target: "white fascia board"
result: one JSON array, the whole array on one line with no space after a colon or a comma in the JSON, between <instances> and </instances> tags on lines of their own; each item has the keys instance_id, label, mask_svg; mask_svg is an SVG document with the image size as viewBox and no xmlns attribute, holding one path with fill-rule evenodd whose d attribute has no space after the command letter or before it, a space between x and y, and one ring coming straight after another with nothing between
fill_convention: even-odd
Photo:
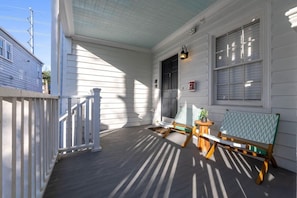
<instances>
[{"instance_id":1,"label":"white fascia board","mask_svg":"<svg viewBox=\"0 0 297 198\"><path fill-rule=\"evenodd\" d=\"M72 0L64 0L62 1L58 1L60 2L59 11L59 18L62 25L63 31L66 36L70 36L74 35L74 26L73 11Z\"/></svg>"}]
</instances>

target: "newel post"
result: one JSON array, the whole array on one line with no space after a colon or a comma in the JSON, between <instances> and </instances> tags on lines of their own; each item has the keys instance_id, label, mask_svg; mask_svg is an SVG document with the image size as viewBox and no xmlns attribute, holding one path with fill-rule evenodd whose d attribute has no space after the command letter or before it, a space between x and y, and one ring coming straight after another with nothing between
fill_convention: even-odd
<instances>
[{"instance_id":1,"label":"newel post","mask_svg":"<svg viewBox=\"0 0 297 198\"><path fill-rule=\"evenodd\" d=\"M93 112L93 139L94 143L93 145L92 152L102 151L101 150L102 148L100 144L100 102L101 98L100 95L101 89L97 88L94 88L93 91L94 95Z\"/></svg>"}]
</instances>

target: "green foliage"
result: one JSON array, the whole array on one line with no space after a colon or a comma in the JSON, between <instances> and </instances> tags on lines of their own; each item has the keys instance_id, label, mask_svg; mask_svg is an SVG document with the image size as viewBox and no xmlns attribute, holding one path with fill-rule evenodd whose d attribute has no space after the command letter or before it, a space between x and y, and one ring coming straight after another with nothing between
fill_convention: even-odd
<instances>
[{"instance_id":1,"label":"green foliage","mask_svg":"<svg viewBox=\"0 0 297 198\"><path fill-rule=\"evenodd\" d=\"M50 84L51 76L51 71L43 71L42 73L43 79L47 80Z\"/></svg>"},{"instance_id":2,"label":"green foliage","mask_svg":"<svg viewBox=\"0 0 297 198\"><path fill-rule=\"evenodd\" d=\"M203 108L201 111L199 119L201 120L203 118L207 118L208 114L208 111L207 110Z\"/></svg>"}]
</instances>

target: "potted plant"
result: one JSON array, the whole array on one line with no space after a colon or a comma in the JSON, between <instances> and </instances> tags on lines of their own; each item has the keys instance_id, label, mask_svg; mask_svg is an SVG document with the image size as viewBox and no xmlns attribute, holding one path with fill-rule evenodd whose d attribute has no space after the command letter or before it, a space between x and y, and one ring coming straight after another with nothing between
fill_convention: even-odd
<instances>
[{"instance_id":1,"label":"potted plant","mask_svg":"<svg viewBox=\"0 0 297 198\"><path fill-rule=\"evenodd\" d=\"M200 122L207 122L208 112L206 109L202 108L199 119L202 121Z\"/></svg>"}]
</instances>

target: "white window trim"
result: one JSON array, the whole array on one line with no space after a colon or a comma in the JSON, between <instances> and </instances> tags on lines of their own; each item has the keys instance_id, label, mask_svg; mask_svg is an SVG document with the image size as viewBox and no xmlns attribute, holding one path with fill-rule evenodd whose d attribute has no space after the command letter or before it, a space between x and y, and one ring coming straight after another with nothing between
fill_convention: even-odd
<instances>
[{"instance_id":1,"label":"white window trim","mask_svg":"<svg viewBox=\"0 0 297 198\"><path fill-rule=\"evenodd\" d=\"M6 41L5 44L5 53L4 57L8 60L12 62L13 58L13 46L10 42ZM11 58L8 58L7 55L7 48L6 50L7 46L7 45L11 45L10 46L11 51L10 52Z\"/></svg>"},{"instance_id":2,"label":"white window trim","mask_svg":"<svg viewBox=\"0 0 297 198\"><path fill-rule=\"evenodd\" d=\"M267 4L265 12L249 13L249 16L242 16L234 21L235 22L228 25L224 24L223 28L219 30L221 32L210 33L209 36L209 68L210 66L209 73L209 106L214 106L218 107L223 106L224 108L228 107L237 108L253 108L262 109L263 112L271 112L271 99L270 95L271 91L271 45L271 31L269 31L271 26L271 21L270 17L271 11L271 6L268 2ZM257 103L248 101L239 103L235 103L231 101L222 103L215 101L216 92L215 87L215 79L213 75L216 61L215 60L215 38L220 36L241 26L250 23L254 19L260 19L260 59L262 60L263 68L263 77L262 98L261 102Z\"/></svg>"},{"instance_id":3,"label":"white window trim","mask_svg":"<svg viewBox=\"0 0 297 198\"><path fill-rule=\"evenodd\" d=\"M1 57L5 58L5 48L6 40L2 37L0 35L0 40L4 41L3 42L3 48L2 51L3 49L2 53L4 54L0 54L0 58Z\"/></svg>"},{"instance_id":4,"label":"white window trim","mask_svg":"<svg viewBox=\"0 0 297 198\"><path fill-rule=\"evenodd\" d=\"M13 45L4 38L0 36L0 39L4 41L3 44L4 44L3 48L3 52L2 56L0 53L0 57L3 58L8 61L13 62ZM11 57L10 60L7 56L7 45L10 45L11 49L10 53Z\"/></svg>"}]
</instances>

